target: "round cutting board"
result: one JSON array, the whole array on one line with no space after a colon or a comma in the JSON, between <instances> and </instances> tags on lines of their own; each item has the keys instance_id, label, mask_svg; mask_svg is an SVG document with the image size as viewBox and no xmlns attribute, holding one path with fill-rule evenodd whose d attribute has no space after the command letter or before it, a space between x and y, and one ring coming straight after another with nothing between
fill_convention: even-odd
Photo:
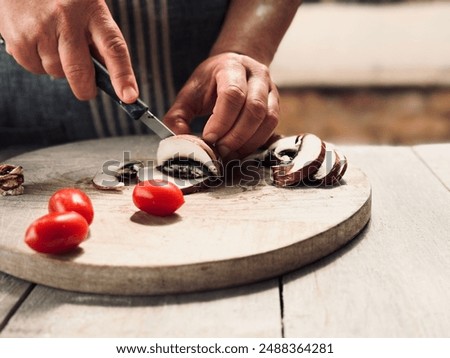
<instances>
[{"instance_id":1,"label":"round cutting board","mask_svg":"<svg viewBox=\"0 0 450 358\"><path fill-rule=\"evenodd\" d=\"M132 184L120 192L99 191L93 187L91 180L99 169L107 165L130 159L137 159L151 162L155 156L158 140L152 136L137 136L87 141L47 148L12 158L7 163L24 166L25 190L24 196L0 197L0 270L23 279L53 287L81 292L136 295L191 292L240 285L274 277L301 267L325 256L343 246L361 231L370 218L371 190L366 175L350 164L342 184L327 188L278 188L271 185L268 170L259 171L257 175L244 175L221 186L185 196L185 204L172 216L163 218L151 216L138 210L132 202ZM96 213L89 237L76 252L61 256L44 255L33 251L24 242L24 233L31 222L47 213L47 202L53 192L64 187L78 187L90 195Z\"/></svg>"}]
</instances>

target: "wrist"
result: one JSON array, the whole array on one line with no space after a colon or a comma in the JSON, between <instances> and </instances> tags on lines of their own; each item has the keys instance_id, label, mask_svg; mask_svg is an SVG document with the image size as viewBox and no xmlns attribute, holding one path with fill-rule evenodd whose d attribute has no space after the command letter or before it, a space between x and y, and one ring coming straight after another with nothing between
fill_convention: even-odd
<instances>
[{"instance_id":1,"label":"wrist","mask_svg":"<svg viewBox=\"0 0 450 358\"><path fill-rule=\"evenodd\" d=\"M210 53L211 55L215 55L226 52L234 52L248 56L265 65L269 66L273 59L280 43L302 0L232 0L220 34Z\"/></svg>"},{"instance_id":2,"label":"wrist","mask_svg":"<svg viewBox=\"0 0 450 358\"><path fill-rule=\"evenodd\" d=\"M213 47L210 52L210 57L215 56L220 54L229 53L233 53L241 55L247 56L267 66L269 66L273 59L276 50L271 51L265 48L254 46L241 46L236 43L216 43Z\"/></svg>"}]
</instances>

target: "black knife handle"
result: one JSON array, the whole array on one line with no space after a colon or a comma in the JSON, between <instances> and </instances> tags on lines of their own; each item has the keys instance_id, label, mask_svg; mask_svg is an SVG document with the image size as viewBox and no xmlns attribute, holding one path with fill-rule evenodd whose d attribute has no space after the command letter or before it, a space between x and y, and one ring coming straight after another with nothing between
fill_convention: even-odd
<instances>
[{"instance_id":1,"label":"black knife handle","mask_svg":"<svg viewBox=\"0 0 450 358\"><path fill-rule=\"evenodd\" d=\"M111 81L110 76L107 70L100 62L93 58L93 60L95 71L95 77L97 86L107 94L125 110L130 117L136 120L140 119L146 112L148 108L143 102L138 99L137 101L131 104L126 104L122 102L116 94Z\"/></svg>"}]
</instances>

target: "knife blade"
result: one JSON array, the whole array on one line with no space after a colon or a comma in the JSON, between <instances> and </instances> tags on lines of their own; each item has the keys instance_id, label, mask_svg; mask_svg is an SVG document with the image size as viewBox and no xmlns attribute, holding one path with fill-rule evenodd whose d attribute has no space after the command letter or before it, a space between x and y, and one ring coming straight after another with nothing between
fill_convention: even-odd
<instances>
[{"instance_id":1,"label":"knife blade","mask_svg":"<svg viewBox=\"0 0 450 358\"><path fill-rule=\"evenodd\" d=\"M152 130L160 139L163 139L175 135L175 133L171 130L159 119L150 111L148 106L140 99L133 103L129 104L123 103L116 94L111 81L110 76L107 70L99 61L94 58L92 58L95 70L95 78L97 87L107 94L128 114L128 116L135 120L139 120Z\"/></svg>"}]
</instances>

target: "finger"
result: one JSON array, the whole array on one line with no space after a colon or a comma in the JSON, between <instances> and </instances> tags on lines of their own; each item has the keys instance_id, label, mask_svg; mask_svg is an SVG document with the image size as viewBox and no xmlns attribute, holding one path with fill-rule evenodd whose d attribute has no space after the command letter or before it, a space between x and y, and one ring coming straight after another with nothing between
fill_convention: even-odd
<instances>
[{"instance_id":1,"label":"finger","mask_svg":"<svg viewBox=\"0 0 450 358\"><path fill-rule=\"evenodd\" d=\"M276 128L279 122L280 110L279 100L279 96L278 92L275 87L268 95L268 110L266 115L260 126L250 139L243 144L235 153L233 153L235 157L242 158L255 152L259 148L269 141L273 135Z\"/></svg>"},{"instance_id":2,"label":"finger","mask_svg":"<svg viewBox=\"0 0 450 358\"><path fill-rule=\"evenodd\" d=\"M37 50L37 46L35 42L23 41L12 39L5 36L6 51L14 58L16 62L30 72L34 74L46 74L45 70L42 65L40 57Z\"/></svg>"},{"instance_id":3,"label":"finger","mask_svg":"<svg viewBox=\"0 0 450 358\"><path fill-rule=\"evenodd\" d=\"M47 40L45 39L40 42L37 47L38 52L40 57L42 66L47 74L53 77L58 78L62 78L65 76L60 59L58 50L58 46L55 39L54 41Z\"/></svg>"},{"instance_id":4,"label":"finger","mask_svg":"<svg viewBox=\"0 0 450 358\"><path fill-rule=\"evenodd\" d=\"M236 121L245 103L247 95L247 78L246 69L240 64L236 63L229 67L220 71L216 76L217 86L217 97L213 112L204 128L203 137L206 141L212 144L216 143L218 139L223 137L232 127Z\"/></svg>"},{"instance_id":5,"label":"finger","mask_svg":"<svg viewBox=\"0 0 450 358\"><path fill-rule=\"evenodd\" d=\"M70 34L62 33L60 36L58 47L61 63L64 73L73 92L76 97L81 100L88 100L94 98L97 92L96 88L94 68L90 54L87 40L83 34L71 32Z\"/></svg>"},{"instance_id":6,"label":"finger","mask_svg":"<svg viewBox=\"0 0 450 358\"><path fill-rule=\"evenodd\" d=\"M226 157L229 153L237 151L240 148L252 137L261 125L261 124L266 117L268 110L268 99L270 78L267 71L258 71L258 72L251 75L248 81L248 91L246 100L243 108L237 120L234 125L224 137L217 142L218 149L222 156Z\"/></svg>"},{"instance_id":7,"label":"finger","mask_svg":"<svg viewBox=\"0 0 450 358\"><path fill-rule=\"evenodd\" d=\"M126 103L132 103L136 101L138 97L138 88L136 79L132 67L131 60L126 42L120 30L108 12L102 14L103 19L93 19L90 28L93 42L101 57L104 58L105 64L109 72L113 86L119 98Z\"/></svg>"}]
</instances>

